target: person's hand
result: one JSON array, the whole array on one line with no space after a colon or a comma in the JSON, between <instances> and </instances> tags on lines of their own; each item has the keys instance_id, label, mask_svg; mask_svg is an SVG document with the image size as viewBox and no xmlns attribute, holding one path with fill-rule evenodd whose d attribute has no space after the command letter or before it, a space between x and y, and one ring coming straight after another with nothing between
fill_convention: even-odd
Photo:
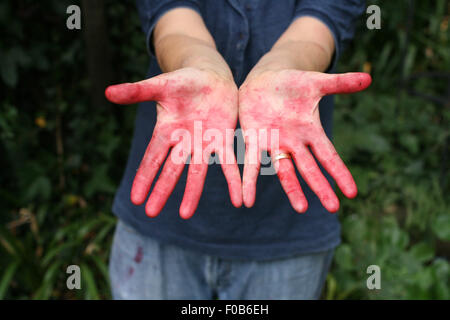
<instances>
[{"instance_id":1,"label":"person's hand","mask_svg":"<svg viewBox=\"0 0 450 320\"><path fill-rule=\"evenodd\" d=\"M253 206L255 200L256 182L260 167L260 152L265 149L270 153L281 184L295 210L301 213L307 210L308 204L299 184L292 161L288 158L273 159L281 154L288 154L292 157L301 175L312 190L318 197L325 208L331 212L336 212L339 207L339 201L330 185L320 170L308 147L317 159L335 180L346 197L353 198L357 193L357 188L352 176L323 130L320 120L318 104L321 98L325 95L337 93L350 93L362 90L369 86L371 82L370 75L362 73L328 74L317 72L289 70L263 72L255 76L247 78L239 90L239 119L244 132L246 151L243 179L243 202L248 207ZM272 129L277 129L279 135L278 148L277 141L270 141ZM258 133L266 130L268 139L266 146Z\"/></svg>"},{"instance_id":2,"label":"person's hand","mask_svg":"<svg viewBox=\"0 0 450 320\"><path fill-rule=\"evenodd\" d=\"M173 72L165 73L150 79L134 83L127 83L108 87L105 92L106 97L113 103L122 104L132 104L150 100L157 101L157 122L150 142L135 177L131 192L131 201L137 205L142 204L146 199L153 181L161 165L166 160L158 180L155 184L145 208L146 214L152 218L159 214L173 190L183 170L186 160L191 156L185 192L180 208L180 217L187 219L193 215L200 199L208 167L209 156L214 152L218 155L228 186L232 204L237 207L242 206L241 180L233 149L234 130L237 124L238 108L238 92L235 83L212 72L195 68L184 68ZM170 148L172 148L170 155L165 159Z\"/></svg>"}]
</instances>

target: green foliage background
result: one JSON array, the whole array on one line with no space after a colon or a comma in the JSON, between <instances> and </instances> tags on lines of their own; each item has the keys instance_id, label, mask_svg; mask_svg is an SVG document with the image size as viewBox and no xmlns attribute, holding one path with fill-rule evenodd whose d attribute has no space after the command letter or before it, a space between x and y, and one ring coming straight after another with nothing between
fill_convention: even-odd
<instances>
[{"instance_id":1,"label":"green foliage background","mask_svg":"<svg viewBox=\"0 0 450 320\"><path fill-rule=\"evenodd\" d=\"M107 260L116 219L110 212L112 199L124 169L132 135L135 107L106 108L91 105L89 98L90 82L86 75L85 48L81 31L68 31L65 26L67 6L79 1L42 1L21 0L0 2L0 83L1 87L0 114L0 202L2 210L0 217L0 298L17 299L109 299ZM450 217L449 213L448 152L450 106L449 78L419 78L408 81L409 77L420 72L450 72L449 27L450 4L446 1L416 2L412 21L408 20L408 1L368 1L381 7L382 30L367 30L363 16L355 39L341 59L339 72L369 71L375 81L365 93L336 97L335 146L356 178L360 193L355 200L346 200L341 194L342 204L340 216L343 226L343 243L337 250L323 297L329 299L449 299ZM145 76L148 62L144 37L133 1L105 0L115 82L136 81ZM66 266L80 264L82 271L82 291L66 289ZM367 290L367 266L380 265L382 273L381 290ZM446 103L436 103L407 93L410 88L430 95L446 97Z\"/></svg>"}]
</instances>

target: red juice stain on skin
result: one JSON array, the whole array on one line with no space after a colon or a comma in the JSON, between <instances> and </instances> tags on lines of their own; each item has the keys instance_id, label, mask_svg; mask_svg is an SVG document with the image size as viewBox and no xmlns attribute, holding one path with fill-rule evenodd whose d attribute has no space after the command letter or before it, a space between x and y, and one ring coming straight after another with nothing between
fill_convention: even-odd
<instances>
[{"instance_id":1,"label":"red juice stain on skin","mask_svg":"<svg viewBox=\"0 0 450 320\"><path fill-rule=\"evenodd\" d=\"M211 87L207 86L206 86L201 89L201 93L205 95L210 94L212 91Z\"/></svg>"},{"instance_id":2,"label":"red juice stain on skin","mask_svg":"<svg viewBox=\"0 0 450 320\"><path fill-rule=\"evenodd\" d=\"M353 74L341 79L346 79L339 83L338 90L338 92L346 93L350 93L357 92L363 90L369 86L371 84L372 80L370 75L365 73L351 73Z\"/></svg>"},{"instance_id":3,"label":"red juice stain on skin","mask_svg":"<svg viewBox=\"0 0 450 320\"><path fill-rule=\"evenodd\" d=\"M117 85L108 86L105 91L105 95L109 101L120 104L128 104L132 102L139 97L141 91L139 85L128 83Z\"/></svg>"},{"instance_id":4,"label":"red juice stain on skin","mask_svg":"<svg viewBox=\"0 0 450 320\"><path fill-rule=\"evenodd\" d=\"M143 255L143 251L142 247L139 246L137 249L137 250L134 260L136 263L140 263L142 261Z\"/></svg>"}]
</instances>

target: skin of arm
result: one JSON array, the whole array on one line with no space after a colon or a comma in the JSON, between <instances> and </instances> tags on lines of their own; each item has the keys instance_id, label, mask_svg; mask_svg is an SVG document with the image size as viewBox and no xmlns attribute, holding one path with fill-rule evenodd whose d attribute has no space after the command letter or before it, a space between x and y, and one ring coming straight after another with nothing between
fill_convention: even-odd
<instances>
[{"instance_id":1,"label":"skin of arm","mask_svg":"<svg viewBox=\"0 0 450 320\"><path fill-rule=\"evenodd\" d=\"M246 81L266 71L276 71L290 69L322 72L326 70L331 61L335 48L333 36L327 26L319 20L312 17L305 16L294 20L285 32L280 37L273 46L271 50L262 57L249 74Z\"/></svg>"},{"instance_id":2,"label":"skin of arm","mask_svg":"<svg viewBox=\"0 0 450 320\"><path fill-rule=\"evenodd\" d=\"M155 77L134 83L128 83L107 87L105 94L109 101L120 104L131 104L146 101L157 101L157 122L150 141L135 177L131 192L131 201L137 205L144 203L159 168L163 165L161 173L153 188L145 207L146 214L151 218L158 215L167 201L184 169L186 161L190 155L190 161L185 191L180 208L180 216L185 219L189 218L194 214L201 196L208 166L209 157L213 152L219 156L221 166L228 184L231 201L236 208L242 206L242 195L240 174L234 155L233 144L234 130L237 124L238 108L238 91L231 72L225 61L216 49L215 44L201 17L196 11L186 8L176 8L165 13L158 21L153 32L153 42L158 62L164 73Z\"/></svg>"},{"instance_id":3,"label":"skin of arm","mask_svg":"<svg viewBox=\"0 0 450 320\"><path fill-rule=\"evenodd\" d=\"M189 67L201 70L207 70L216 73L225 79L233 81L233 77L229 67L223 58L217 50L213 39L206 27L201 16L193 10L186 8L177 8L170 11L161 17L155 27L153 34L153 42L158 62L163 72L170 72L175 70Z\"/></svg>"},{"instance_id":4,"label":"skin of arm","mask_svg":"<svg viewBox=\"0 0 450 320\"><path fill-rule=\"evenodd\" d=\"M371 82L370 75L363 73L327 74L322 72L328 68L334 52L334 39L328 27L318 19L304 16L296 19L281 36L268 53L264 55L251 71L239 90L239 117L246 143L246 153L243 180L243 202L249 208L255 203L256 182L260 167L260 151L267 150L274 157L281 153L288 153L293 159L281 159L273 162L281 184L287 195L292 206L297 212L302 213L307 210L308 204L299 184L292 161L294 161L302 177L319 199L324 207L331 212L336 212L339 207L339 200L319 168L309 149L335 180L346 197L353 198L358 192L352 176L327 137L321 125L318 105L321 98L328 94L357 92L369 86ZM278 131L278 144L271 141L264 143L259 137L255 137L254 132L262 129Z\"/></svg>"}]
</instances>

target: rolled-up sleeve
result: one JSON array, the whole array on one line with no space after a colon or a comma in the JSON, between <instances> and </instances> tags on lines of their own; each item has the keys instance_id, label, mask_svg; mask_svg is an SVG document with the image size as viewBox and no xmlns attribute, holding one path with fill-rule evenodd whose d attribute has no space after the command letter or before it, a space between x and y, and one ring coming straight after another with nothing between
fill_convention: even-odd
<instances>
[{"instance_id":1,"label":"rolled-up sleeve","mask_svg":"<svg viewBox=\"0 0 450 320\"><path fill-rule=\"evenodd\" d=\"M325 24L330 30L333 36L335 43L335 51L332 62L327 70L332 70L334 69L341 52L353 37L357 18L364 12L365 6L365 1L361 0L300 0L297 5L295 14L295 18L303 16L309 16L317 18Z\"/></svg>"},{"instance_id":2,"label":"rolled-up sleeve","mask_svg":"<svg viewBox=\"0 0 450 320\"><path fill-rule=\"evenodd\" d=\"M153 45L150 40L154 28L160 17L170 10L175 8L182 7L188 8L192 9L196 11L200 14L200 0L136 0L136 6L137 6L142 25L142 29L146 36L146 42L148 53L154 57L154 50Z\"/></svg>"}]
</instances>

